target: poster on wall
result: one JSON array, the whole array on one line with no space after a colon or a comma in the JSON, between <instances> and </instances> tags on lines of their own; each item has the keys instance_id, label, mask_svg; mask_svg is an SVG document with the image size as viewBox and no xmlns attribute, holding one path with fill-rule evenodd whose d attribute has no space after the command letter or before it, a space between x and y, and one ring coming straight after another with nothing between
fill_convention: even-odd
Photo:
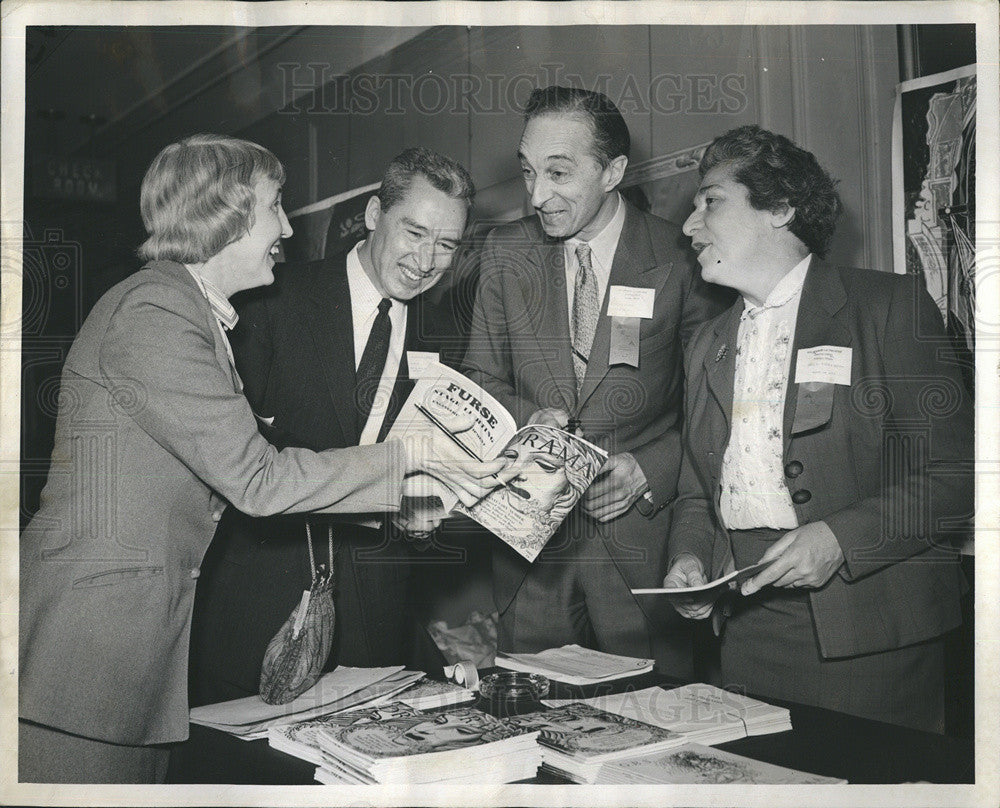
<instances>
[{"instance_id":1,"label":"poster on wall","mask_svg":"<svg viewBox=\"0 0 1000 808\"><path fill-rule=\"evenodd\" d=\"M365 237L364 213L369 198L380 187L378 182L335 195L289 213L288 217L293 229L292 237L282 242L283 260L301 262L314 260L347 251Z\"/></svg>"},{"instance_id":2,"label":"poster on wall","mask_svg":"<svg viewBox=\"0 0 1000 808\"><path fill-rule=\"evenodd\" d=\"M700 183L700 176L697 170L702 157L709 144L706 142L680 149L676 151L660 155L629 167L621 184L622 195L637 208L654 214L677 224L682 224L692 212L692 201Z\"/></svg>"},{"instance_id":3,"label":"poster on wall","mask_svg":"<svg viewBox=\"0 0 1000 808\"><path fill-rule=\"evenodd\" d=\"M898 84L893 134L894 271L921 275L961 353L971 362L975 340L975 202L976 66L968 66ZM971 370L966 379L971 384Z\"/></svg>"}]
</instances>

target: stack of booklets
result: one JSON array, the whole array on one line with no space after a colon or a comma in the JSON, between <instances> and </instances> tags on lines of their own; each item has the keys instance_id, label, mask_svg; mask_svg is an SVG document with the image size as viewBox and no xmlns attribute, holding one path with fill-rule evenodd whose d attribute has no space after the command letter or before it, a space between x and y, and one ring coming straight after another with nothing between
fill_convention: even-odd
<instances>
[{"instance_id":1,"label":"stack of booklets","mask_svg":"<svg viewBox=\"0 0 1000 808\"><path fill-rule=\"evenodd\" d=\"M312 763L318 766L322 764L322 756L317 735L320 730L329 728L334 729L393 718L420 715L417 710L398 701L383 706L362 708L323 716L287 725L269 727L267 732L268 742L271 747Z\"/></svg>"},{"instance_id":2,"label":"stack of booklets","mask_svg":"<svg viewBox=\"0 0 1000 808\"><path fill-rule=\"evenodd\" d=\"M833 784L845 783L845 780L815 775L762 762L698 744L686 744L675 749L618 760L603 764L595 781L599 784L748 784L783 785Z\"/></svg>"},{"instance_id":3,"label":"stack of booklets","mask_svg":"<svg viewBox=\"0 0 1000 808\"><path fill-rule=\"evenodd\" d=\"M542 753L536 741L537 731L510 726L481 711L466 707L440 713L394 717L357 723L342 727L324 727L315 733L321 753L321 762L315 776L320 783L393 784L445 783L450 784L498 784L534 777Z\"/></svg>"},{"instance_id":4,"label":"stack of booklets","mask_svg":"<svg viewBox=\"0 0 1000 808\"><path fill-rule=\"evenodd\" d=\"M580 701L596 708L668 729L681 735L686 742L714 745L748 736L780 732L792 729L789 710L703 683L695 683L669 690L656 687L593 698ZM570 704L572 700L544 700L544 704L554 707Z\"/></svg>"},{"instance_id":5,"label":"stack of booklets","mask_svg":"<svg viewBox=\"0 0 1000 808\"><path fill-rule=\"evenodd\" d=\"M654 660L614 655L574 645L567 645L537 653L497 654L496 666L517 671L542 674L550 679L572 685L586 686L652 672L654 665Z\"/></svg>"},{"instance_id":6,"label":"stack of booklets","mask_svg":"<svg viewBox=\"0 0 1000 808\"><path fill-rule=\"evenodd\" d=\"M318 729L336 728L385 719L419 715L421 710L435 709L465 703L476 698L475 693L452 683L424 679L395 694L371 701L367 707L323 715L300 722L270 727L267 732L269 745L286 753L319 765L322 759L317 736Z\"/></svg>"},{"instance_id":7,"label":"stack of booklets","mask_svg":"<svg viewBox=\"0 0 1000 808\"><path fill-rule=\"evenodd\" d=\"M299 722L322 715L360 707L404 690L423 678L423 673L406 671L400 666L381 668L355 668L340 666L333 671L323 675L314 686L286 704L276 705L266 704L258 695L221 703L197 707L190 710L190 721L248 740L266 737L269 727Z\"/></svg>"},{"instance_id":8,"label":"stack of booklets","mask_svg":"<svg viewBox=\"0 0 1000 808\"><path fill-rule=\"evenodd\" d=\"M679 746L683 743L683 738L672 731L601 710L587 704L577 702L549 710L509 718L504 721L507 726L525 731L539 731L538 742L541 748L542 769L577 783L595 783L603 764L640 754L650 754Z\"/></svg>"}]
</instances>

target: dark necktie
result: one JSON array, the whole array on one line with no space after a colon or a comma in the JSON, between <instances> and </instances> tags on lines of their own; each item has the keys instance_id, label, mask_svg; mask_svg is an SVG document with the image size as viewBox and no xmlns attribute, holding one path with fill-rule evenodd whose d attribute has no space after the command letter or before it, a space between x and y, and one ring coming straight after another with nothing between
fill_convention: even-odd
<instances>
[{"instance_id":1,"label":"dark necktie","mask_svg":"<svg viewBox=\"0 0 1000 808\"><path fill-rule=\"evenodd\" d=\"M383 297L378 306L378 313L373 324L356 373L355 395L358 411L358 430L362 431L370 413L376 396L387 358L391 334L391 322L389 316L389 311L393 300Z\"/></svg>"},{"instance_id":2,"label":"dark necktie","mask_svg":"<svg viewBox=\"0 0 1000 808\"><path fill-rule=\"evenodd\" d=\"M580 244L576 249L579 266L575 281L572 320L572 341L573 363L576 376L578 393L582 386L597 325L601 305L598 295L596 275L592 267L591 250L588 244Z\"/></svg>"}]
</instances>

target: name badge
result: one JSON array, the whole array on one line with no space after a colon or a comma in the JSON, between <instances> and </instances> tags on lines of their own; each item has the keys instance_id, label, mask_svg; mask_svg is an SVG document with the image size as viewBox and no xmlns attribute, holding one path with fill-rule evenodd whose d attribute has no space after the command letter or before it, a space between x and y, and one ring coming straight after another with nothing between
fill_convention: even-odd
<instances>
[{"instance_id":1,"label":"name badge","mask_svg":"<svg viewBox=\"0 0 1000 808\"><path fill-rule=\"evenodd\" d=\"M840 346L817 346L812 348L799 349L797 353L796 370L794 383L799 384L819 383L850 386L851 380L852 348Z\"/></svg>"},{"instance_id":2,"label":"name badge","mask_svg":"<svg viewBox=\"0 0 1000 808\"><path fill-rule=\"evenodd\" d=\"M428 374L428 368L439 363L439 354L436 352L412 351L407 350L407 357L408 375L411 380L416 380L424 378L436 377L436 374Z\"/></svg>"},{"instance_id":3,"label":"name badge","mask_svg":"<svg viewBox=\"0 0 1000 808\"><path fill-rule=\"evenodd\" d=\"M649 319L653 317L655 290L651 288L642 288L611 285L609 289L608 316L615 317Z\"/></svg>"}]
</instances>

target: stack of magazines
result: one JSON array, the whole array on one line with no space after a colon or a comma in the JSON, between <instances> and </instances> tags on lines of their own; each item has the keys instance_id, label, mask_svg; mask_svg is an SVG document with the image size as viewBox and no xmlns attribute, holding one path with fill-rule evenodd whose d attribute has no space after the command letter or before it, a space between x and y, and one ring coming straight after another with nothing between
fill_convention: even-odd
<instances>
[{"instance_id":1,"label":"stack of magazines","mask_svg":"<svg viewBox=\"0 0 1000 808\"><path fill-rule=\"evenodd\" d=\"M269 727L268 732L268 742L271 747L319 766L323 763L317 734L322 729L334 729L393 718L420 715L417 710L398 701L381 707L371 707L326 715L292 724Z\"/></svg>"},{"instance_id":2,"label":"stack of magazines","mask_svg":"<svg viewBox=\"0 0 1000 808\"><path fill-rule=\"evenodd\" d=\"M685 742L715 745L748 736L780 732L792 729L789 710L703 683L695 683L669 690L656 687L599 697L581 701L596 708L671 730L682 736ZM555 707L573 703L568 700L544 700L545 705Z\"/></svg>"},{"instance_id":3,"label":"stack of magazines","mask_svg":"<svg viewBox=\"0 0 1000 808\"><path fill-rule=\"evenodd\" d=\"M603 765L595 782L602 784L735 784L795 785L845 783L845 780L815 775L762 762L698 744L687 744L675 749L614 761Z\"/></svg>"},{"instance_id":4,"label":"stack of magazines","mask_svg":"<svg viewBox=\"0 0 1000 808\"><path fill-rule=\"evenodd\" d=\"M640 754L650 754L682 745L684 739L678 734L666 729L600 710L592 706L577 702L553 709L509 718L505 722L509 727L529 731L539 731L538 743L541 747L542 770L579 783L595 783L604 764Z\"/></svg>"},{"instance_id":5,"label":"stack of magazines","mask_svg":"<svg viewBox=\"0 0 1000 808\"><path fill-rule=\"evenodd\" d=\"M424 679L417 682L399 693L370 702L367 707L323 715L295 723L269 727L267 735L270 746L291 755L319 765L322 760L317 734L320 729L345 727L357 724L394 718L420 715L421 710L435 709L465 703L476 698L473 692L452 683Z\"/></svg>"},{"instance_id":6,"label":"stack of magazines","mask_svg":"<svg viewBox=\"0 0 1000 808\"><path fill-rule=\"evenodd\" d=\"M376 784L409 784L432 783L461 784L497 784L532 778L536 773L542 755L536 740L538 733L529 729L507 726L504 722L473 708L461 708L447 712L372 720L341 727L327 726L315 732L322 759L314 777L321 783Z\"/></svg>"}]
</instances>

